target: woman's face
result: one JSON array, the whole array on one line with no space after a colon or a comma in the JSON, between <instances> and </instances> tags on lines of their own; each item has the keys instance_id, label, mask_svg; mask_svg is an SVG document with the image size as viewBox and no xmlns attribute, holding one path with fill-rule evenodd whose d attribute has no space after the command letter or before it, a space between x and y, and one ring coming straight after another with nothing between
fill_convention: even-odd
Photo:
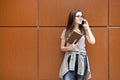
<instances>
[{"instance_id":1,"label":"woman's face","mask_svg":"<svg viewBox=\"0 0 120 80\"><path fill-rule=\"evenodd\" d=\"M74 20L75 24L82 24L83 17L82 16L82 12L77 12L75 18L75 22Z\"/></svg>"}]
</instances>

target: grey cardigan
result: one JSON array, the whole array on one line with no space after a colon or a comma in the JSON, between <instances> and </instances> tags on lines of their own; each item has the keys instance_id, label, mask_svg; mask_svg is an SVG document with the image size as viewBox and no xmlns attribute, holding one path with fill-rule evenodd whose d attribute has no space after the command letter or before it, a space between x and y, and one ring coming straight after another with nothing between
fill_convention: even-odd
<instances>
[{"instance_id":1,"label":"grey cardigan","mask_svg":"<svg viewBox=\"0 0 120 80\"><path fill-rule=\"evenodd\" d=\"M85 58L81 55L86 55L87 59L87 66L88 66L86 74L86 78L87 80L91 78L90 66L89 65L88 56L83 52L75 52L69 51L65 53L64 59L61 66L59 74L60 78L64 78L63 77L69 70L74 71L75 67L74 69L75 63L75 55L78 54L79 54L78 61L78 70L77 74L82 75L84 75L84 59L82 58ZM69 68L68 70L68 61L67 61L69 56L71 56Z\"/></svg>"}]
</instances>

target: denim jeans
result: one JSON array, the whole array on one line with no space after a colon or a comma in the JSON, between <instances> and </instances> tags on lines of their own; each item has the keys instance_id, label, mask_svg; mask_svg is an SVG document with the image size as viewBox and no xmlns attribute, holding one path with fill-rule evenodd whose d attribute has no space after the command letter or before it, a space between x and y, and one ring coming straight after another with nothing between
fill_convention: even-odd
<instances>
[{"instance_id":1,"label":"denim jeans","mask_svg":"<svg viewBox=\"0 0 120 80\"><path fill-rule=\"evenodd\" d=\"M63 76L63 80L74 80L75 77L76 80L84 80L84 76L87 70L87 58L86 58L86 55L83 55L84 56L84 64L86 65L84 66L85 68L84 69L85 69L85 72L84 75L79 75L77 74L77 69L78 69L78 54L76 54L75 71L69 71ZM69 62L70 62L70 55L68 59L68 65L69 65ZM68 67L70 67L68 66Z\"/></svg>"}]
</instances>

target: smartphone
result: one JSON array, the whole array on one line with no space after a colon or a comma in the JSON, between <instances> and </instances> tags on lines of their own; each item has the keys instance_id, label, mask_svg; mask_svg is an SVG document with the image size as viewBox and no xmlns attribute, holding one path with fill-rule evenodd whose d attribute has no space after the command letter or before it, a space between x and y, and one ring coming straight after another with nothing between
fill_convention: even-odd
<instances>
[{"instance_id":1,"label":"smartphone","mask_svg":"<svg viewBox=\"0 0 120 80\"><path fill-rule=\"evenodd\" d=\"M82 25L86 23L85 22L83 19L82 24Z\"/></svg>"}]
</instances>

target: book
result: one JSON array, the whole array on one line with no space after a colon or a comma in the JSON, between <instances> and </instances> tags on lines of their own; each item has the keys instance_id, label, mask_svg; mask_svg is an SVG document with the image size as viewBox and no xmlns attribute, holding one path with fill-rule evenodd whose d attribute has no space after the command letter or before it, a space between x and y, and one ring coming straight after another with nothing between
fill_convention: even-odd
<instances>
[{"instance_id":1,"label":"book","mask_svg":"<svg viewBox=\"0 0 120 80\"><path fill-rule=\"evenodd\" d=\"M71 44L75 41L75 44L79 41L82 36L81 34L75 31L74 30L68 39L67 42Z\"/></svg>"}]
</instances>

